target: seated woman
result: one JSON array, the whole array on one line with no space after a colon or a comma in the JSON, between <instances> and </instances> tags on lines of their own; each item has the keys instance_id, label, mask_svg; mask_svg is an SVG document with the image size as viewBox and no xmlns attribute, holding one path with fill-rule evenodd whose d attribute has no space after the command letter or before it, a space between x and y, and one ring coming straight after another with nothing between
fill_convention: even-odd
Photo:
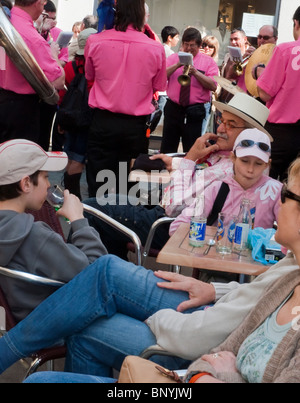
<instances>
[{"instance_id":1,"label":"seated woman","mask_svg":"<svg viewBox=\"0 0 300 403\"><path fill-rule=\"evenodd\" d=\"M230 335L224 343L212 350L211 354L203 356L190 366L187 377L187 382L202 383L237 382L262 383L300 383L300 350L299 346L300 336L299 324L300 288L300 274L298 268L272 284L266 291L259 301L257 305L238 328ZM290 166L288 184L282 188L281 201L278 217L278 230L276 234L276 241L292 252L299 265L300 253L300 160L299 158Z\"/></svg>"},{"instance_id":2,"label":"seated woman","mask_svg":"<svg viewBox=\"0 0 300 403\"><path fill-rule=\"evenodd\" d=\"M223 181L216 181L206 188L204 192L204 204L197 198L190 207L185 208L183 211L170 226L170 236L174 233L181 223L190 222L191 217L203 214L209 217L220 189L223 182L229 185L229 193L222 208L222 212L232 215L238 215L241 203L243 199L250 199L255 208L255 218L254 227L272 228L274 223L277 219L277 215L282 184L264 174L270 163L271 144L268 136L257 129L246 129L237 138L234 145L232 159L234 167L234 173L225 178ZM218 224L215 222L209 225Z\"/></svg>"}]
</instances>

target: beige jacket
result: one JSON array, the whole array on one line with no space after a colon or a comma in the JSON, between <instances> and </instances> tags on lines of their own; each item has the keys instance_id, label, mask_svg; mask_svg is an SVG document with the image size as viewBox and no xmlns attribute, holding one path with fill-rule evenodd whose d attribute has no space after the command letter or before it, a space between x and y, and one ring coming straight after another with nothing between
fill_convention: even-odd
<instances>
[{"instance_id":1,"label":"beige jacket","mask_svg":"<svg viewBox=\"0 0 300 403\"><path fill-rule=\"evenodd\" d=\"M267 289L263 296L241 325L218 347L212 350L212 353L223 351L228 351L232 352L237 356L239 349L246 338L266 320L285 300L290 294L300 283L300 271L293 271L277 281ZM298 324L293 326L278 346L266 367L262 383L300 383L300 328ZM229 383L244 382L242 376L238 374L218 373L206 362L199 359L192 364L188 371L188 378L197 373L202 372L208 372L219 379ZM295 315L295 320L300 310Z\"/></svg>"}]
</instances>

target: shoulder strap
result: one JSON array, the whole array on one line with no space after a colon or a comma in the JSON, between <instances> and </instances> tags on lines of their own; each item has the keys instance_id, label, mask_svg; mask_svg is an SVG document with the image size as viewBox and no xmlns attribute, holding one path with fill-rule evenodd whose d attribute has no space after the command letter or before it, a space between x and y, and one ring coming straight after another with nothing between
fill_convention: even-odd
<instances>
[{"instance_id":1,"label":"shoulder strap","mask_svg":"<svg viewBox=\"0 0 300 403\"><path fill-rule=\"evenodd\" d=\"M216 221L218 219L218 215L221 211L223 207L229 193L230 192L229 185L223 182L217 196L215 201L211 212L208 218L207 219L207 224L208 226L212 226Z\"/></svg>"}]
</instances>

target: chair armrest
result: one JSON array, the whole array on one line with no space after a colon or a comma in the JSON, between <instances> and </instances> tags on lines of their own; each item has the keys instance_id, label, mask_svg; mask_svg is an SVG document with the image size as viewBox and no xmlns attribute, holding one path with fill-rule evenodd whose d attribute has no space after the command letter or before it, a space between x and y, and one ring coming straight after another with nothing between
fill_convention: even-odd
<instances>
[{"instance_id":1,"label":"chair armrest","mask_svg":"<svg viewBox=\"0 0 300 403\"><path fill-rule=\"evenodd\" d=\"M117 230L121 232L127 236L131 239L135 246L135 250L136 262L137 265L141 265L142 263L141 253L142 247L140 239L136 233L117 221L100 211L92 207L85 204L83 204L84 211L95 216L101 220L105 222Z\"/></svg>"},{"instance_id":2,"label":"chair armrest","mask_svg":"<svg viewBox=\"0 0 300 403\"><path fill-rule=\"evenodd\" d=\"M167 217L164 217L160 218L153 223L149 233L145 244L143 254L142 263L143 265L145 261L148 256L154 236L156 231L160 226L164 224L171 223L176 219L174 218Z\"/></svg>"},{"instance_id":3,"label":"chair armrest","mask_svg":"<svg viewBox=\"0 0 300 403\"><path fill-rule=\"evenodd\" d=\"M65 283L58 281L42 277L28 273L10 269L6 268L0 266L0 275L2 275L16 279L21 280L32 283L37 285L41 285L57 287L62 287Z\"/></svg>"},{"instance_id":4,"label":"chair armrest","mask_svg":"<svg viewBox=\"0 0 300 403\"><path fill-rule=\"evenodd\" d=\"M158 345L152 345L145 349L140 355L141 358L148 359L155 355L168 356L173 356L173 354L172 354Z\"/></svg>"}]
</instances>

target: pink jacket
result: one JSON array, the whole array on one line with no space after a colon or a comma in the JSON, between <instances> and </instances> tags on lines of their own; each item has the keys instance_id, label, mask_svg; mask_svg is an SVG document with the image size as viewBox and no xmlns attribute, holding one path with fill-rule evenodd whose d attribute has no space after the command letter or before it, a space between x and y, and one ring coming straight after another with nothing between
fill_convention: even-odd
<instances>
[{"instance_id":1,"label":"pink jacket","mask_svg":"<svg viewBox=\"0 0 300 403\"><path fill-rule=\"evenodd\" d=\"M222 180L229 185L230 191L223 207L222 212L231 214L232 215L238 215L242 199L246 198L251 200L256 207L254 227L268 228L272 228L274 222L277 218L282 183L267 176L263 175L257 183L249 189L245 190L233 179L232 174L226 178ZM190 222L191 217L194 216L196 208L196 214L200 214L203 209L203 204L196 199L191 205L183 210L183 211L172 224L170 228L170 236L174 233L181 223L185 223ZM222 183L222 181L216 181L206 188L204 193L204 213L207 217L212 209L215 200L217 196Z\"/></svg>"},{"instance_id":2,"label":"pink jacket","mask_svg":"<svg viewBox=\"0 0 300 403\"><path fill-rule=\"evenodd\" d=\"M183 158L178 169L177 169L172 173L170 186L166 190L161 204L169 217L177 217L186 207L191 205L196 197L202 194L205 188L215 181L222 180L233 173L232 162L230 158L230 151L220 151L211 155L202 166L196 165L196 163L190 160Z\"/></svg>"}]
</instances>

